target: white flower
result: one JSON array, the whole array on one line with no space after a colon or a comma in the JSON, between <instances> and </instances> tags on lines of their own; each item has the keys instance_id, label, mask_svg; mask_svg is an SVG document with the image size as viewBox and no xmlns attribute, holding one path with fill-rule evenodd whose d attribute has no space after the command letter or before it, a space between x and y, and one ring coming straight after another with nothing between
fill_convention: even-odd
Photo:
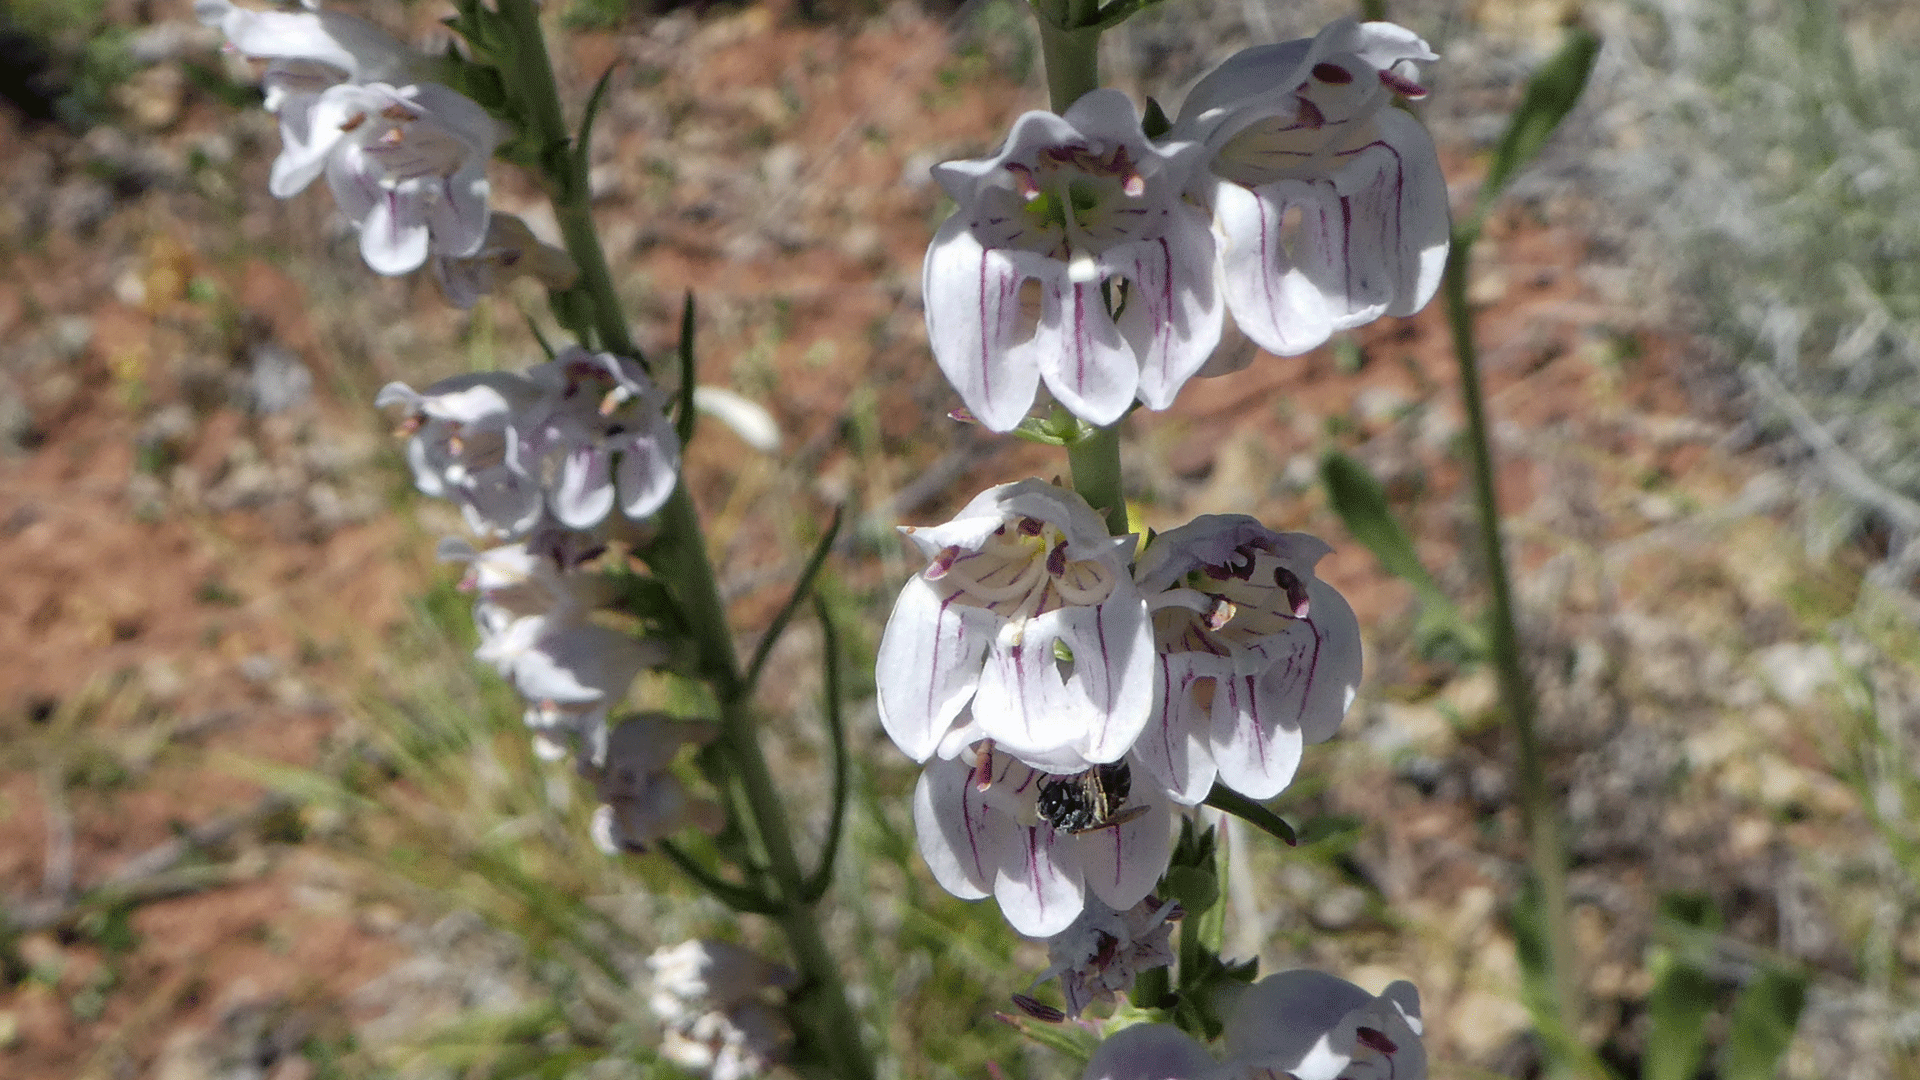
<instances>
[{"instance_id":1,"label":"white flower","mask_svg":"<svg viewBox=\"0 0 1920 1080\"><path fill-rule=\"evenodd\" d=\"M539 406L527 416L517 455L526 470L543 479L553 517L568 528L585 529L600 524L617 504L627 518L640 521L660 509L679 482L680 446L673 427L663 414L660 393L637 363L608 353L591 353L575 345L528 373L547 390Z\"/></svg>"},{"instance_id":2,"label":"white flower","mask_svg":"<svg viewBox=\"0 0 1920 1080\"><path fill-rule=\"evenodd\" d=\"M450 499L460 506L471 529L485 536L512 537L523 535L539 521L544 503L538 479L521 468L515 457L519 415L538 401L542 390L524 376L506 373L481 373L448 378L420 393L399 382L387 384L376 397L376 406L404 405L408 413L401 430L411 436L406 454L421 493Z\"/></svg>"},{"instance_id":3,"label":"white flower","mask_svg":"<svg viewBox=\"0 0 1920 1080\"><path fill-rule=\"evenodd\" d=\"M1427 1063L1421 1036L1423 1028L1417 988L1405 981L1393 982L1378 998L1334 975L1298 968L1269 976L1242 992L1225 1024L1226 1064L1217 1064L1201 1045L1176 1027L1153 1024L1130 1026L1102 1042L1092 1056L1081 1080L1268 1080L1286 1075L1299 1080L1427 1080Z\"/></svg>"},{"instance_id":4,"label":"white flower","mask_svg":"<svg viewBox=\"0 0 1920 1080\"><path fill-rule=\"evenodd\" d=\"M1025 480L984 491L944 526L901 529L932 562L904 586L883 634L877 657L878 704L883 726L903 752L922 763L936 754L950 759L975 742L991 738L998 750L1053 773L1069 774L1121 759L1145 725L1152 702L1153 652L1146 607L1126 565L1134 538L1107 536L1101 520L1079 495L1039 480Z\"/></svg>"},{"instance_id":5,"label":"white flower","mask_svg":"<svg viewBox=\"0 0 1920 1080\"><path fill-rule=\"evenodd\" d=\"M993 157L938 165L933 176L959 205L929 246L923 276L926 321L935 358L974 416L993 431L1008 431L1025 417L1041 381L1076 415L1101 426L1117 420L1136 398L1155 409L1165 408L1218 344L1224 314L1213 276L1214 243L1202 211L1181 198L1201 148L1178 145L1157 148L1144 137L1132 103L1117 90L1095 90L1061 115L1035 111L1019 117L1000 152ZM1038 286L1038 326L1023 314L1023 286L1031 280Z\"/></svg>"},{"instance_id":6,"label":"white flower","mask_svg":"<svg viewBox=\"0 0 1920 1080\"><path fill-rule=\"evenodd\" d=\"M431 83L409 84L363 83L338 85L323 91L311 108L312 141L296 154L292 146L282 150L286 184L297 192L323 171L339 206L360 228L361 252L370 269L395 276L420 268L432 254L462 257L474 255L486 240L489 222L487 165L501 135L498 126L482 107L449 88Z\"/></svg>"},{"instance_id":7,"label":"white flower","mask_svg":"<svg viewBox=\"0 0 1920 1080\"><path fill-rule=\"evenodd\" d=\"M1314 575L1314 566L1331 548L1307 534L1274 532L1244 515L1207 515L1154 538L1135 572L1152 613L1160 670L1152 716L1133 752L1177 801L1191 806L1205 799L1217 775L1228 787L1258 801L1274 797L1291 781L1305 745L1330 739L1350 705L1363 670L1358 620L1342 595Z\"/></svg>"},{"instance_id":8,"label":"white flower","mask_svg":"<svg viewBox=\"0 0 1920 1080\"><path fill-rule=\"evenodd\" d=\"M915 790L914 815L919 848L936 880L949 892L966 900L994 896L1010 925L1021 934L1044 938L1065 931L1083 911L1089 891L1106 906L1124 910L1143 900L1165 870L1171 850L1169 806L1156 791L1126 792L1126 764L1101 767L1093 776L1060 776L1040 772L984 746L956 760L933 760L922 773ZM1093 800L1082 797L1088 783L1102 784L1109 796L1106 814L1081 814L1076 821L1060 811L1064 804L1083 809Z\"/></svg>"},{"instance_id":9,"label":"white flower","mask_svg":"<svg viewBox=\"0 0 1920 1080\"><path fill-rule=\"evenodd\" d=\"M1390 105L1393 96L1419 97L1425 93L1411 78L1414 63L1438 59L1418 36L1389 22L1358 23L1348 17L1330 24L1314 38L1257 47L1232 56L1191 90L1168 137L1203 144L1214 183L1208 195L1215 214L1226 302L1241 330L1269 352L1290 356L1318 346L1337 330L1358 327L1382 315L1409 315L1424 306L1439 284L1449 240L1448 196L1431 137L1415 119ZM1297 234L1286 227L1290 210L1300 214Z\"/></svg>"},{"instance_id":10,"label":"white flower","mask_svg":"<svg viewBox=\"0 0 1920 1080\"><path fill-rule=\"evenodd\" d=\"M1227 1018L1225 1034L1229 1063L1241 1067L1243 1076L1265 1075L1259 1069L1287 1072L1301 1080L1426 1080L1427 1062L1422 1041L1423 1025L1417 988L1405 980L1392 983L1377 997L1338 977L1308 968L1271 974L1245 990Z\"/></svg>"},{"instance_id":11,"label":"white flower","mask_svg":"<svg viewBox=\"0 0 1920 1080\"><path fill-rule=\"evenodd\" d=\"M434 255L429 264L449 303L466 310L474 306L481 296L492 293L501 283L521 275L531 276L553 291L571 288L578 276L578 267L566 251L541 242L522 219L514 215L495 212L489 218L485 240L477 251L465 256Z\"/></svg>"},{"instance_id":12,"label":"white flower","mask_svg":"<svg viewBox=\"0 0 1920 1080\"><path fill-rule=\"evenodd\" d=\"M645 961L653 974L648 1004L667 1027L660 1051L673 1062L718 1080L737 1080L765 1074L784 1053L792 1036L779 1012L766 1001L768 991L790 989L799 983L796 973L739 947L712 940L693 940L658 950Z\"/></svg>"},{"instance_id":13,"label":"white flower","mask_svg":"<svg viewBox=\"0 0 1920 1080\"><path fill-rule=\"evenodd\" d=\"M1173 921L1181 916L1178 904L1149 897L1121 912L1097 900L1090 901L1070 926L1048 940L1050 967L1035 981L1035 986L1057 976L1065 999L1067 1017L1077 1017L1094 1001L1112 1002L1117 994L1131 989L1139 972L1172 965L1175 957L1170 941Z\"/></svg>"},{"instance_id":14,"label":"white flower","mask_svg":"<svg viewBox=\"0 0 1920 1080\"><path fill-rule=\"evenodd\" d=\"M720 809L709 801L689 798L683 784L670 771L674 757L684 744L710 740L714 733L710 725L674 722L657 713L630 717L611 729L597 763L582 762L581 773L594 782L603 805L597 809L593 823L594 839L606 853L643 853L659 840L690 826L716 832L723 822Z\"/></svg>"},{"instance_id":15,"label":"white flower","mask_svg":"<svg viewBox=\"0 0 1920 1080\"><path fill-rule=\"evenodd\" d=\"M318 171L303 171L317 138L331 143L338 132L315 129L312 112L322 92L340 84L381 81L404 82L423 58L372 23L336 11L256 11L221 0L196 0L195 12L201 23L220 28L232 49L250 58L269 61L262 78L266 109L279 118L284 151L273 165L269 188L276 197L288 198L309 184Z\"/></svg>"}]
</instances>

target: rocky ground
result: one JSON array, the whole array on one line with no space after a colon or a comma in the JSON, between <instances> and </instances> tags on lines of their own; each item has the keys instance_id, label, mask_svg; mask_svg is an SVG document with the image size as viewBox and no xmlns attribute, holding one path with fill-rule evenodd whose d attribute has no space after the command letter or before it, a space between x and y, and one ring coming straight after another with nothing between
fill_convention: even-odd
<instances>
[{"instance_id":1,"label":"rocky ground","mask_svg":"<svg viewBox=\"0 0 1920 1080\"><path fill-rule=\"evenodd\" d=\"M442 304L431 281L373 279L318 191L279 204L263 190L278 137L182 1L106 7L129 63L90 101L90 130L0 107L0 563L0 896L0 1076L309 1078L335 1069L332 1047L401 1045L426 1020L525 995L512 949L481 924L374 885L272 767L330 767L380 698L412 677L393 646L418 598L449 578L430 551L453 517L415 502L370 397L381 383L526 362L525 292L464 315ZM1802 480L1752 439L1707 348L1670 317L1647 266L1593 226L1605 195L1560 186L1500 213L1482 244L1474 294L1553 788L1566 799L1588 1038L1628 1065L1642 1045L1658 904L1675 893L1708 897L1724 919L1714 970L1729 991L1770 958L1805 966L1814 990L1788 1065L1794 1077L1908 1077L1920 1022L1918 898L1872 824L1892 754L1917 722L1912 627L1863 588L1872 536L1812 560L1792 525ZM960 27L907 6L805 24L777 6L640 16L567 38L572 100L618 61L592 173L606 241L650 349L670 344L684 290L700 299L702 378L767 402L786 434L773 459L715 435L690 460L738 627L758 631L803 552L796 540L838 503L859 523L836 569L877 618L905 570L889 527L940 518L985 484L1062 468L1047 452L948 424L952 399L925 352L916 267L939 210L926 165L987 150L1010 115L1037 99L1017 21L979 16ZM1523 870L1511 754L1488 672L1419 652L1412 595L1344 533L1316 486L1318 452L1342 446L1380 476L1442 585L1471 606L1477 594L1452 360L1438 310L1301 358L1261 358L1244 374L1191 387L1168 414L1138 416L1126 457L1133 495L1153 525L1231 509L1334 540L1321 574L1351 597L1369 634L1368 687L1339 740L1311 756L1288 813L1358 828L1286 860L1258 851L1233 911L1232 943L1273 963L1322 963L1369 987L1410 976L1422 987L1444 1076L1535 1069L1509 912ZM1437 126L1460 195L1546 28L1495 4L1439 20L1466 54L1497 57ZM1307 32L1221 16L1181 38L1163 21L1133 27L1112 58L1124 79L1159 93L1235 38ZM538 221L535 190L501 167L496 201ZM433 13L421 4L369 12L430 37Z\"/></svg>"}]
</instances>

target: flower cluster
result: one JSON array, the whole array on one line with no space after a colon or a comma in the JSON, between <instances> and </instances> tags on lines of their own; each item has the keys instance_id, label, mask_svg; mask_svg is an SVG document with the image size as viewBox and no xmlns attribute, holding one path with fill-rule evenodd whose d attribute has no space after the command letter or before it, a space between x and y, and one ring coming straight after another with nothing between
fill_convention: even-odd
<instances>
[{"instance_id":1,"label":"flower cluster","mask_svg":"<svg viewBox=\"0 0 1920 1080\"><path fill-rule=\"evenodd\" d=\"M1331 737L1352 699L1362 666L1358 623L1343 597L1313 574L1327 546L1310 536L1272 532L1246 516L1209 516L1155 537L1135 560L1135 536L1110 537L1081 496L1040 480L1027 480L986 490L945 525L902 530L930 561L903 589L879 644L877 699L884 728L902 750L926 766L914 795L920 849L941 886L964 898L994 896L1014 929L1036 937L1062 933L1088 908L1088 894L1117 912L1144 900L1167 865L1174 808L1203 802L1217 781L1252 798L1271 798L1291 781L1304 745Z\"/></svg>"},{"instance_id":2,"label":"flower cluster","mask_svg":"<svg viewBox=\"0 0 1920 1080\"><path fill-rule=\"evenodd\" d=\"M1168 133L1150 140L1131 102L1119 90L1093 90L1060 115L1035 110L1018 118L1001 150L992 157L936 165L933 176L958 205L930 245L923 270L926 321L934 356L972 415L994 431L1010 431L1024 419L1042 381L1059 403L1090 424L1110 425L1137 401L1152 409L1166 409L1189 377L1226 371L1213 356L1228 311L1248 338L1278 355L1306 352L1339 331L1422 308L1437 287L1449 240L1447 193L1432 140L1415 119L1390 106L1393 99L1423 97L1412 67L1437 58L1416 35L1392 24L1343 19L1308 39L1249 49L1229 59L1195 86Z\"/></svg>"},{"instance_id":3,"label":"flower cluster","mask_svg":"<svg viewBox=\"0 0 1920 1080\"><path fill-rule=\"evenodd\" d=\"M594 613L621 600L617 579L587 568L606 549L605 539L657 512L678 483L679 445L654 386L637 363L575 347L524 373L483 373L449 378L420 392L398 382L381 389L377 404L403 406L408 459L420 491L458 504L474 533L511 542L481 552L457 539L442 543L442 558L468 564L463 587L477 594L474 615L481 639L475 656L494 667L526 700L526 720L544 757L557 758L577 750L608 804L607 845L627 849L644 847L687 813L683 792L660 776L666 762L623 772L607 762L607 718L639 672L666 660L667 647L595 622Z\"/></svg>"},{"instance_id":4,"label":"flower cluster","mask_svg":"<svg viewBox=\"0 0 1920 1080\"><path fill-rule=\"evenodd\" d=\"M222 0L195 0L199 21L221 29L233 51L265 64L261 77L266 109L278 118L283 146L271 169L269 188L276 197L289 199L323 176L340 209L358 228L361 254L370 268L386 276L410 273L431 261L450 299L464 307L493 286L500 270L531 273L554 287L564 287L577 272L566 254L539 242L518 218L493 219L487 165L504 133L483 107L450 88L422 78L429 61L375 25L341 12L253 10Z\"/></svg>"},{"instance_id":5,"label":"flower cluster","mask_svg":"<svg viewBox=\"0 0 1920 1080\"><path fill-rule=\"evenodd\" d=\"M662 1055L676 1064L716 1080L738 1080L766 1074L782 1056L792 1036L778 1008L768 1000L772 991L790 989L798 983L795 973L742 948L718 941L694 940L657 951L646 961L653 977L649 1006L666 1028L661 1048Z\"/></svg>"},{"instance_id":6,"label":"flower cluster","mask_svg":"<svg viewBox=\"0 0 1920 1080\"><path fill-rule=\"evenodd\" d=\"M1202 1046L1176 1027L1154 1024L1130 1026L1104 1041L1091 1057L1082 1080L1262 1080L1289 1075L1297 1080L1425 1080L1427 1073L1419 995L1412 983L1395 981L1377 997L1337 977L1314 970L1298 969L1271 975L1244 990L1225 1023L1226 1063L1217 1062Z\"/></svg>"}]
</instances>

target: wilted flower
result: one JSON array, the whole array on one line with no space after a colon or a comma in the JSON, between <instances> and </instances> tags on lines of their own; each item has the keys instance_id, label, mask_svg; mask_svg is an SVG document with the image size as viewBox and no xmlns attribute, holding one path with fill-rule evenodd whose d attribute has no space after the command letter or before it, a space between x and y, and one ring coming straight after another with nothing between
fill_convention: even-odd
<instances>
[{"instance_id":1,"label":"wilted flower","mask_svg":"<svg viewBox=\"0 0 1920 1080\"><path fill-rule=\"evenodd\" d=\"M1125 763L1071 776L1043 773L985 745L956 759L930 761L915 786L914 813L919 849L937 881L949 892L966 900L994 896L1008 922L1020 933L1041 938L1063 932L1082 913L1089 892L1110 908L1125 910L1143 900L1165 870L1171 850L1169 806L1157 791L1128 792Z\"/></svg>"},{"instance_id":2,"label":"wilted flower","mask_svg":"<svg viewBox=\"0 0 1920 1080\"><path fill-rule=\"evenodd\" d=\"M1068 774L1121 759L1144 726L1152 703L1153 654L1147 611L1125 563L1134 538L1108 536L1102 521L1078 494L1032 479L992 488L973 499L950 523L902 530L932 562L904 586L883 634L877 657L878 704L883 726L899 747L916 761L955 756L977 741L992 739L998 751L1050 772Z\"/></svg>"},{"instance_id":3,"label":"wilted flower","mask_svg":"<svg viewBox=\"0 0 1920 1080\"><path fill-rule=\"evenodd\" d=\"M934 356L972 414L993 431L1009 431L1026 415L1041 380L1072 413L1101 426L1117 420L1136 398L1153 408L1165 408L1218 343L1224 315L1213 281L1214 242L1203 212L1181 198L1201 150L1196 145L1155 146L1146 139L1132 103L1117 90L1094 90L1061 115L1036 111L1022 115L995 157L939 164L933 176L959 205L929 246L924 268L925 315ZM1030 281L1038 285L1038 324L1024 309L1023 287Z\"/></svg>"},{"instance_id":4,"label":"wilted flower","mask_svg":"<svg viewBox=\"0 0 1920 1080\"><path fill-rule=\"evenodd\" d=\"M1220 255L1226 303L1246 336L1275 354L1299 354L1324 342L1334 331L1360 326L1384 314L1408 315L1422 308L1438 286L1450 238L1447 192L1431 137L1414 118L1390 106L1394 96L1417 98L1426 92L1413 80L1414 62L1438 59L1423 40L1396 24L1346 19L1331 23L1315 37L1248 49L1229 58L1191 90L1168 137L1203 144L1213 183L1207 192L1222 241ZM1297 234L1286 226L1290 210L1300 213Z\"/></svg>"},{"instance_id":5,"label":"wilted flower","mask_svg":"<svg viewBox=\"0 0 1920 1080\"><path fill-rule=\"evenodd\" d=\"M553 517L569 528L584 529L600 524L617 504L628 519L640 521L663 506L678 482L680 447L674 428L663 414L661 395L642 368L625 358L572 346L527 374L547 391L536 408L527 415L517 453L526 471L542 478Z\"/></svg>"},{"instance_id":6,"label":"wilted flower","mask_svg":"<svg viewBox=\"0 0 1920 1080\"><path fill-rule=\"evenodd\" d=\"M662 714L643 714L625 719L609 732L604 749L591 761L582 761L582 773L594 782L603 805L598 808L593 821L594 839L606 853L645 853L657 841L690 826L714 832L724 823L720 807L708 801L689 797L683 784L669 771L674 758L682 745L710 740L714 733L711 725L671 721Z\"/></svg>"},{"instance_id":7,"label":"wilted flower","mask_svg":"<svg viewBox=\"0 0 1920 1080\"><path fill-rule=\"evenodd\" d=\"M519 416L541 398L541 388L520 374L479 373L445 379L421 393L398 381L385 386L376 397L376 406L402 405L408 411L401 430L411 436L406 453L419 491L456 502L475 533L504 538L522 536L541 519L544 502L538 479L523 469L516 458Z\"/></svg>"},{"instance_id":8,"label":"wilted flower","mask_svg":"<svg viewBox=\"0 0 1920 1080\"><path fill-rule=\"evenodd\" d=\"M1418 991L1410 982L1396 981L1377 997L1346 981L1318 971L1298 969L1269 976L1242 992L1226 1023L1226 1064L1217 1064L1200 1044L1176 1027L1154 1024L1129 1026L1103 1042L1093 1054L1081 1080L1273 1080L1276 1076L1303 1080L1425 1080L1427 1074Z\"/></svg>"},{"instance_id":9,"label":"wilted flower","mask_svg":"<svg viewBox=\"0 0 1920 1080\"><path fill-rule=\"evenodd\" d=\"M1071 925L1048 940L1050 967L1035 981L1035 986L1058 977L1069 1017L1077 1017L1094 1001L1112 1002L1117 994L1130 991L1139 972L1170 966L1175 958L1170 939L1174 921L1182 915L1178 904L1149 896L1124 911L1118 911L1096 899L1090 901Z\"/></svg>"},{"instance_id":10,"label":"wilted flower","mask_svg":"<svg viewBox=\"0 0 1920 1080\"><path fill-rule=\"evenodd\" d=\"M793 1035L779 1011L763 1002L749 1001L729 1011L702 1014L682 1027L670 1027L663 1033L660 1055L680 1067L702 1074L712 1080L740 1080L767 1075L777 1061L784 1057Z\"/></svg>"},{"instance_id":11,"label":"wilted flower","mask_svg":"<svg viewBox=\"0 0 1920 1080\"><path fill-rule=\"evenodd\" d=\"M429 264L448 301L463 310L474 306L480 297L491 293L504 282L521 275L530 276L552 291L570 288L578 277L578 267L566 251L541 242L519 216L495 212L489 219L485 240L477 250L466 256L435 255Z\"/></svg>"},{"instance_id":12,"label":"wilted flower","mask_svg":"<svg viewBox=\"0 0 1920 1080\"><path fill-rule=\"evenodd\" d=\"M1363 669L1358 621L1342 595L1314 575L1314 566L1331 548L1307 534L1273 532L1245 515L1207 515L1154 538L1135 572L1151 611L1161 673L1149 725L1133 750L1178 802L1190 805L1203 801L1217 776L1235 791L1260 801L1277 795L1293 779L1304 744L1325 741L1335 732L1353 698Z\"/></svg>"}]
</instances>

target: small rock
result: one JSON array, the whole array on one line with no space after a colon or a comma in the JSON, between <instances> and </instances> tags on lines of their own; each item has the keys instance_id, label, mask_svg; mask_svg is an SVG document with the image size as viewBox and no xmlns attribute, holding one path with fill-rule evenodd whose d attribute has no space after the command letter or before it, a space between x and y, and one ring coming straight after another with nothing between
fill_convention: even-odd
<instances>
[{"instance_id":1,"label":"small rock","mask_svg":"<svg viewBox=\"0 0 1920 1080\"><path fill-rule=\"evenodd\" d=\"M313 379L310 369L290 350L276 343L268 342L255 346L249 353L250 372L247 387L249 409L257 414L266 415L288 411L306 402L311 394Z\"/></svg>"},{"instance_id":2,"label":"small rock","mask_svg":"<svg viewBox=\"0 0 1920 1080\"><path fill-rule=\"evenodd\" d=\"M1365 913L1367 905L1367 895L1363 890L1352 886L1341 886L1325 892L1316 897L1309 911L1309 917L1315 926L1323 930L1334 931L1347 929L1355 925Z\"/></svg>"}]
</instances>

